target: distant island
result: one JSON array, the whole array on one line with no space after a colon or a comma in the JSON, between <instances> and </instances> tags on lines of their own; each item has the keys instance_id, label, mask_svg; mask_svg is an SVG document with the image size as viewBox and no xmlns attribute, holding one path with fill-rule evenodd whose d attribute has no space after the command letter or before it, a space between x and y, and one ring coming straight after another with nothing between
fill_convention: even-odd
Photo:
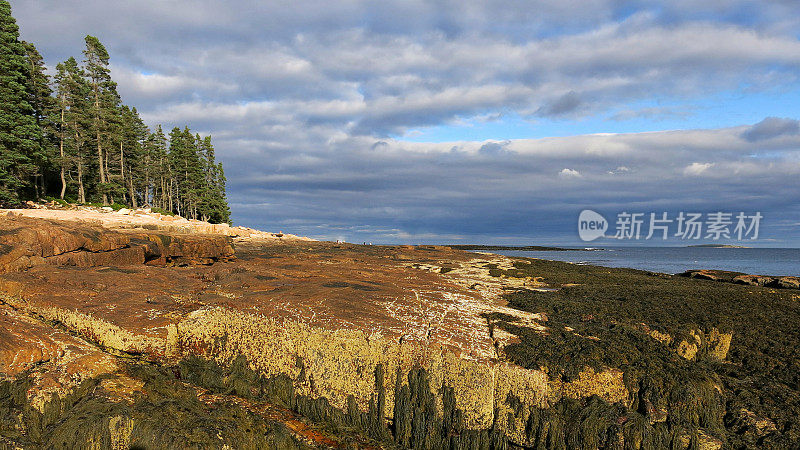
<instances>
[{"instance_id":1,"label":"distant island","mask_svg":"<svg viewBox=\"0 0 800 450\"><path fill-rule=\"evenodd\" d=\"M447 247L460 250L471 250L500 251L590 251L601 250L603 249L591 248L568 248L545 246L510 246L488 245L472 245L466 244L464 245L448 245Z\"/></svg>"},{"instance_id":2,"label":"distant island","mask_svg":"<svg viewBox=\"0 0 800 450\"><path fill-rule=\"evenodd\" d=\"M751 247L735 245L725 244L700 244L696 245L690 245L686 247L688 248L751 248Z\"/></svg>"}]
</instances>

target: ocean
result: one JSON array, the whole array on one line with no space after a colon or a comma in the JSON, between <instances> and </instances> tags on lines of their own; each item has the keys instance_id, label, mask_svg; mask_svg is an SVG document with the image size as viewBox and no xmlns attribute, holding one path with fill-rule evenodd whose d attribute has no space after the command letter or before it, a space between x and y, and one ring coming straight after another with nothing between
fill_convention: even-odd
<instances>
[{"instance_id":1,"label":"ocean","mask_svg":"<svg viewBox=\"0 0 800 450\"><path fill-rule=\"evenodd\" d=\"M510 256L527 257L609 267L624 267L671 274L679 273L692 269L708 269L727 270L752 274L782 276L800 276L800 248L719 248L697 247L609 247L601 250L587 251L574 250L558 251L523 251L499 250L490 252Z\"/></svg>"}]
</instances>

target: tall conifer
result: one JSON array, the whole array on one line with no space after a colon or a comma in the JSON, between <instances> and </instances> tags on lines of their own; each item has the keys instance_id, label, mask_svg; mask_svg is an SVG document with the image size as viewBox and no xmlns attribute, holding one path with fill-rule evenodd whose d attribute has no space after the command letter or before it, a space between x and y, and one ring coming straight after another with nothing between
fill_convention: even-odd
<instances>
[{"instance_id":1,"label":"tall conifer","mask_svg":"<svg viewBox=\"0 0 800 450\"><path fill-rule=\"evenodd\" d=\"M11 14L11 8L7 0L0 0L0 204L7 205L18 204L22 189L28 184L28 177L36 172L34 158L41 150L42 131L36 122L35 112L29 101L28 84L28 75L25 46L19 41L19 30L15 20Z\"/></svg>"},{"instance_id":2,"label":"tall conifer","mask_svg":"<svg viewBox=\"0 0 800 450\"><path fill-rule=\"evenodd\" d=\"M98 175L98 190L101 195L103 204L108 204L109 195L113 190L108 174L108 161L107 157L109 140L119 101L119 97L116 90L116 85L111 78L109 64L109 54L99 39L88 34L85 39L84 62L91 89L91 106L93 134L97 153Z\"/></svg>"}]
</instances>

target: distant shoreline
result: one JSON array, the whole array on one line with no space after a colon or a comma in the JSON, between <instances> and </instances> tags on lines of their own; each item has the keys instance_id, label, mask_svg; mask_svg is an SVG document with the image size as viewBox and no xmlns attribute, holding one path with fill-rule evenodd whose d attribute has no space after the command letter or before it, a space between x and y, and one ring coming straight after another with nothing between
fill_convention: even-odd
<instances>
[{"instance_id":1,"label":"distant shoreline","mask_svg":"<svg viewBox=\"0 0 800 450\"><path fill-rule=\"evenodd\" d=\"M575 248L569 248L545 246L509 246L487 245L448 245L446 246L454 249L465 250L508 251L592 251L601 250L603 249Z\"/></svg>"},{"instance_id":2,"label":"distant shoreline","mask_svg":"<svg viewBox=\"0 0 800 450\"><path fill-rule=\"evenodd\" d=\"M696 245L691 245L685 246L688 248L752 248L750 247L737 245L723 244L700 244Z\"/></svg>"}]
</instances>

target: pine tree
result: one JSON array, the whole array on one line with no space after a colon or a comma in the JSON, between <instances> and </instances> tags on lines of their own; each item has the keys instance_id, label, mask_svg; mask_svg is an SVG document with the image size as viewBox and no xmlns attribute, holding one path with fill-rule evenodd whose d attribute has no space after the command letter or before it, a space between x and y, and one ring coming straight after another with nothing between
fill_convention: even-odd
<instances>
[{"instance_id":1,"label":"pine tree","mask_svg":"<svg viewBox=\"0 0 800 450\"><path fill-rule=\"evenodd\" d=\"M144 179L145 147L149 134L149 130L140 117L135 107L122 106L121 111L122 120L120 130L119 162L121 182L125 189L128 203L136 209L139 203L137 196L136 187Z\"/></svg>"},{"instance_id":2,"label":"pine tree","mask_svg":"<svg viewBox=\"0 0 800 450\"><path fill-rule=\"evenodd\" d=\"M28 103L33 107L35 122L42 132L42 137L36 152L31 155L33 164L38 168L33 174L33 182L37 199L46 192L45 179L45 172L50 170L51 161L53 157L54 144L56 132L52 118L55 108L55 103L50 86L50 80L47 74L43 58L34 45L28 42L22 41L26 54Z\"/></svg>"},{"instance_id":3,"label":"pine tree","mask_svg":"<svg viewBox=\"0 0 800 450\"><path fill-rule=\"evenodd\" d=\"M166 209L168 206L166 201L167 197L167 190L169 174L169 167L167 149L167 139L163 132L161 125L158 125L155 132L149 135L146 146L145 167L145 204Z\"/></svg>"},{"instance_id":4,"label":"pine tree","mask_svg":"<svg viewBox=\"0 0 800 450\"><path fill-rule=\"evenodd\" d=\"M81 204L93 199L102 199L103 203L121 201L133 207L143 205L162 208L191 218L200 218L213 222L230 222L230 213L225 194L225 178L222 165L216 162L211 138L193 134L189 127L174 128L167 139L160 124L152 134L134 107L123 106L110 73L108 52L96 37L86 35L83 67L72 57L57 65L52 92L43 59L33 44L21 41L8 1L0 0L0 205L18 204L20 199L47 194L49 180L58 177L60 186L51 188L63 198L74 195Z\"/></svg>"},{"instance_id":5,"label":"pine tree","mask_svg":"<svg viewBox=\"0 0 800 450\"><path fill-rule=\"evenodd\" d=\"M177 211L180 215L182 208L178 194L183 186L180 176L181 160L185 151L183 150L184 144L183 135L179 127L174 127L169 134L169 144L168 161L169 173L168 180L169 184L167 188L168 196L168 209L171 211Z\"/></svg>"},{"instance_id":6,"label":"pine tree","mask_svg":"<svg viewBox=\"0 0 800 450\"><path fill-rule=\"evenodd\" d=\"M15 20L11 14L11 8L7 0L0 0L0 204L10 205L18 203L21 190L28 185L27 178L35 172L34 157L40 152L42 135L41 130L36 123L35 111L29 102L28 85L29 87L25 47L19 40L19 30Z\"/></svg>"},{"instance_id":7,"label":"pine tree","mask_svg":"<svg viewBox=\"0 0 800 450\"><path fill-rule=\"evenodd\" d=\"M85 146L89 139L91 122L90 97L91 89L83 71L73 57L57 65L56 85L57 91L59 130L59 163L62 182L62 199L67 187L67 176L77 184L77 198L79 202L85 203L87 199L85 180L88 164L88 150ZM77 169L76 180L71 176L72 168Z\"/></svg>"},{"instance_id":8,"label":"pine tree","mask_svg":"<svg viewBox=\"0 0 800 450\"><path fill-rule=\"evenodd\" d=\"M88 35L85 39L86 47L84 51L84 58L85 68L91 87L91 104L93 137L96 145L99 183L97 189L101 195L103 204L108 204L109 193L113 193L115 187L109 182L108 170L107 145L117 111L117 106L119 102L119 97L116 90L116 84L111 80L109 65L109 53L96 37Z\"/></svg>"},{"instance_id":9,"label":"pine tree","mask_svg":"<svg viewBox=\"0 0 800 450\"><path fill-rule=\"evenodd\" d=\"M60 198L64 199L67 188L67 172L72 168L72 161L68 154L67 147L68 149L69 130L67 119L68 112L73 103L70 86L71 84L71 79L66 67L66 63L59 63L56 67L57 72L55 78L57 113L57 124L59 155L56 159L56 163L59 169L59 176L61 184Z\"/></svg>"},{"instance_id":10,"label":"pine tree","mask_svg":"<svg viewBox=\"0 0 800 450\"><path fill-rule=\"evenodd\" d=\"M222 163L217 163L216 168L215 186L216 190L216 207L213 215L211 221L215 223L227 223L233 225L230 217L231 213L226 196L226 186L227 182Z\"/></svg>"},{"instance_id":11,"label":"pine tree","mask_svg":"<svg viewBox=\"0 0 800 450\"><path fill-rule=\"evenodd\" d=\"M225 178L221 163L217 164L215 160L215 151L210 136L206 136L201 143L201 153L203 164L203 172L204 178L201 190L200 213L202 220L214 223L228 223L230 214L225 196Z\"/></svg>"}]
</instances>

